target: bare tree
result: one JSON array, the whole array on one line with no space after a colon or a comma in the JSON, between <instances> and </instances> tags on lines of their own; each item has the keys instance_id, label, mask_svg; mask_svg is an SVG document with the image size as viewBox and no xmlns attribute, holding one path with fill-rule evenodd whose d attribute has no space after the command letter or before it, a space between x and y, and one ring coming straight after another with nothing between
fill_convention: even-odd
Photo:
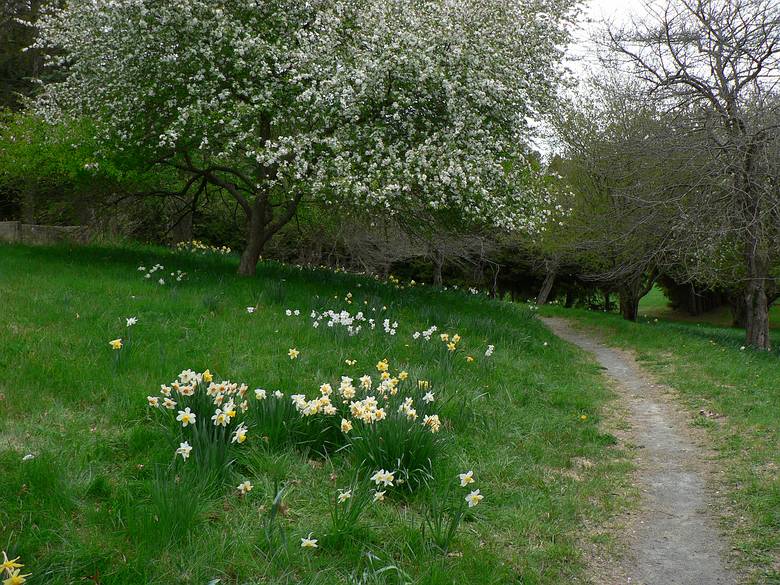
<instances>
[{"instance_id":1,"label":"bare tree","mask_svg":"<svg viewBox=\"0 0 780 585\"><path fill-rule=\"evenodd\" d=\"M697 155L708 162L700 177L675 199L680 211L676 231L690 259L709 255L709 268L715 270L728 264L715 259L726 250L740 260L741 284L745 306L747 344L758 348L769 349L768 309L774 296L775 280L771 272L778 252L778 193L771 160L778 130L777 95L780 78L780 4L775 0L664 0L647 4L648 17L623 30L610 30L608 41L618 59L646 84L649 93L660 105L687 117L681 130L698 145Z\"/></svg>"}]
</instances>

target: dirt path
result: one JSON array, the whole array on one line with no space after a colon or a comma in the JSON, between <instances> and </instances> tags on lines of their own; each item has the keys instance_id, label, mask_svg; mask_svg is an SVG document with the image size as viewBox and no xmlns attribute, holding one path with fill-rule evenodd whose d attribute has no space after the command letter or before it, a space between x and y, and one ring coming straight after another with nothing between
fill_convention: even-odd
<instances>
[{"instance_id":1,"label":"dirt path","mask_svg":"<svg viewBox=\"0 0 780 585\"><path fill-rule=\"evenodd\" d=\"M708 509L708 494L705 487L706 467L704 452L694 441L689 431L686 417L658 385L652 383L629 354L602 345L589 335L573 330L564 319L544 318L543 322L558 336L593 354L614 381L616 389L629 415L633 439L638 447L636 480L641 493L641 509L631 521L623 539L629 549L618 567L611 568L606 575L596 577L598 585L625 583L635 585L734 585L738 580L725 563L726 546Z\"/></svg>"}]
</instances>

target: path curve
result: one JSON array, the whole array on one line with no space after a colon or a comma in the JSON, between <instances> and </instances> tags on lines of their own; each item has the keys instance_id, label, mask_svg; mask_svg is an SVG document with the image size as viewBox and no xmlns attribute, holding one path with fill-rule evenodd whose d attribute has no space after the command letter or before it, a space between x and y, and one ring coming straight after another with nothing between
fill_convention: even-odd
<instances>
[{"instance_id":1,"label":"path curve","mask_svg":"<svg viewBox=\"0 0 780 585\"><path fill-rule=\"evenodd\" d=\"M686 428L686 420L668 397L663 395L658 386L652 383L631 357L618 350L604 346L591 336L572 329L563 318L542 318L543 322L558 336L592 354L615 382L616 390L629 412L633 435L639 447L637 462L637 482L642 495L640 511L627 539L630 550L621 564L622 579L609 583L630 583L634 585L736 585L737 579L727 566L725 560L727 548L708 510L708 499L702 462L705 458L701 449L692 441Z\"/></svg>"}]
</instances>

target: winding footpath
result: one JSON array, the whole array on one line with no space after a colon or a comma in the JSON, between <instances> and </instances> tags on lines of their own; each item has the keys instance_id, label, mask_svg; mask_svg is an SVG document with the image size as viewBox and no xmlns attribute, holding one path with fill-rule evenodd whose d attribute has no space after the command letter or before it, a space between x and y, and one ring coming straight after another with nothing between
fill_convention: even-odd
<instances>
[{"instance_id":1,"label":"winding footpath","mask_svg":"<svg viewBox=\"0 0 780 585\"><path fill-rule=\"evenodd\" d=\"M717 529L716 522L708 508L708 496L706 485L705 452L691 439L686 418L658 385L652 383L632 358L621 351L604 346L591 336L572 329L563 318L542 318L543 322L559 337L594 355L614 383L615 389L629 414L633 438L638 447L636 478L641 495L640 509L623 538L629 550L611 576L597 576L597 584L666 585L735 585L738 581L725 562L727 547Z\"/></svg>"}]
</instances>

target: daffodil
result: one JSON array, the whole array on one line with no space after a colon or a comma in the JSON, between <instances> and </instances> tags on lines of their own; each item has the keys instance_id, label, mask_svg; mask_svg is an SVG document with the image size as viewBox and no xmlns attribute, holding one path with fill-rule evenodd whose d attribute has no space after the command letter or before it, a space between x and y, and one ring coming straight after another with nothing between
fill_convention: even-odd
<instances>
[{"instance_id":1,"label":"daffodil","mask_svg":"<svg viewBox=\"0 0 780 585\"><path fill-rule=\"evenodd\" d=\"M265 399L267 395L266 390L258 388L254 390L256 399L259 400L263 400Z\"/></svg>"},{"instance_id":2,"label":"daffodil","mask_svg":"<svg viewBox=\"0 0 780 585\"><path fill-rule=\"evenodd\" d=\"M126 318L126 326L129 327L133 326L134 325L138 322L138 319L135 317L129 317L131 318Z\"/></svg>"},{"instance_id":3,"label":"daffodil","mask_svg":"<svg viewBox=\"0 0 780 585\"><path fill-rule=\"evenodd\" d=\"M147 396L148 405L152 407L159 407L159 397L155 396Z\"/></svg>"},{"instance_id":4,"label":"daffodil","mask_svg":"<svg viewBox=\"0 0 780 585\"><path fill-rule=\"evenodd\" d=\"M163 401L163 405L166 409L171 410L172 410L176 407L177 403L169 397L165 397Z\"/></svg>"},{"instance_id":5,"label":"daffodil","mask_svg":"<svg viewBox=\"0 0 780 585\"><path fill-rule=\"evenodd\" d=\"M467 472L459 474L460 483L461 487L465 487L475 481L473 477L473 471L471 470Z\"/></svg>"},{"instance_id":6,"label":"daffodil","mask_svg":"<svg viewBox=\"0 0 780 585\"><path fill-rule=\"evenodd\" d=\"M392 486L394 479L394 474L390 472L383 469L379 469L370 479L377 485L383 484L385 486Z\"/></svg>"},{"instance_id":7,"label":"daffodil","mask_svg":"<svg viewBox=\"0 0 780 585\"><path fill-rule=\"evenodd\" d=\"M183 460L187 460L190 455L192 448L187 441L180 443L179 449L176 449L176 454L182 456Z\"/></svg>"},{"instance_id":8,"label":"daffodil","mask_svg":"<svg viewBox=\"0 0 780 585\"><path fill-rule=\"evenodd\" d=\"M338 503L343 503L347 500L352 497L352 493L351 490L347 490L343 491L339 491L338 498L337 497Z\"/></svg>"},{"instance_id":9,"label":"daffodil","mask_svg":"<svg viewBox=\"0 0 780 585\"><path fill-rule=\"evenodd\" d=\"M112 349L117 350L118 350L122 349L123 345L122 340L123 339L119 338L109 342L110 345Z\"/></svg>"},{"instance_id":10,"label":"daffodil","mask_svg":"<svg viewBox=\"0 0 780 585\"><path fill-rule=\"evenodd\" d=\"M300 354L300 353L297 349L293 348L292 348L288 350L288 355L291 360L297 359Z\"/></svg>"},{"instance_id":11,"label":"daffodil","mask_svg":"<svg viewBox=\"0 0 780 585\"><path fill-rule=\"evenodd\" d=\"M455 343L453 342L449 342L447 345L447 347L450 352L454 352L455 351L457 347Z\"/></svg>"},{"instance_id":12,"label":"daffodil","mask_svg":"<svg viewBox=\"0 0 780 585\"><path fill-rule=\"evenodd\" d=\"M341 430L343 433L347 433L352 430L353 427L352 422L346 419L342 418L341 423Z\"/></svg>"},{"instance_id":13,"label":"daffodil","mask_svg":"<svg viewBox=\"0 0 780 585\"><path fill-rule=\"evenodd\" d=\"M452 342L457 344L461 340L461 336L457 334L455 334L452 338Z\"/></svg>"},{"instance_id":14,"label":"daffodil","mask_svg":"<svg viewBox=\"0 0 780 585\"><path fill-rule=\"evenodd\" d=\"M218 408L215 413L211 418L215 426L221 426L226 427L229 422L229 417L227 413Z\"/></svg>"},{"instance_id":15,"label":"daffodil","mask_svg":"<svg viewBox=\"0 0 780 585\"><path fill-rule=\"evenodd\" d=\"M209 369L208 369L203 372L202 377L203 381L207 383L208 383L212 382L213 378L213 374L211 373Z\"/></svg>"},{"instance_id":16,"label":"daffodil","mask_svg":"<svg viewBox=\"0 0 780 585\"><path fill-rule=\"evenodd\" d=\"M407 380L409 375L407 371L401 371L400 373L399 371L398 378L399 380L403 381Z\"/></svg>"},{"instance_id":17,"label":"daffodil","mask_svg":"<svg viewBox=\"0 0 780 585\"><path fill-rule=\"evenodd\" d=\"M250 492L253 488L251 482L247 480L243 482L237 486L237 489L240 495L245 495Z\"/></svg>"},{"instance_id":18,"label":"daffodil","mask_svg":"<svg viewBox=\"0 0 780 585\"><path fill-rule=\"evenodd\" d=\"M474 358L471 356L470 355L466 356L466 360L469 364L470 363L474 361Z\"/></svg>"},{"instance_id":19,"label":"daffodil","mask_svg":"<svg viewBox=\"0 0 780 585\"><path fill-rule=\"evenodd\" d=\"M24 575L20 574L20 570L16 569L8 572L8 578L3 581L3 585L23 585L26 581L26 577L30 576L30 574L26 574Z\"/></svg>"},{"instance_id":20,"label":"daffodil","mask_svg":"<svg viewBox=\"0 0 780 585\"><path fill-rule=\"evenodd\" d=\"M242 424L235 430L232 438L231 443L236 442L240 444L246 440L247 428Z\"/></svg>"},{"instance_id":21,"label":"daffodil","mask_svg":"<svg viewBox=\"0 0 780 585\"><path fill-rule=\"evenodd\" d=\"M183 410L179 410L176 420L182 423L182 427L186 427L190 424L195 424L196 416L195 412L191 412L190 407L187 407Z\"/></svg>"},{"instance_id":22,"label":"daffodil","mask_svg":"<svg viewBox=\"0 0 780 585\"><path fill-rule=\"evenodd\" d=\"M13 559L9 559L5 551L3 551L3 561L0 565L0 571L4 570L10 572L16 569L23 567L25 565L18 563L19 557Z\"/></svg>"},{"instance_id":23,"label":"daffodil","mask_svg":"<svg viewBox=\"0 0 780 585\"><path fill-rule=\"evenodd\" d=\"M484 496L480 494L480 490L476 489L468 494L465 498L469 508L473 507L479 504L484 497Z\"/></svg>"},{"instance_id":24,"label":"daffodil","mask_svg":"<svg viewBox=\"0 0 780 585\"><path fill-rule=\"evenodd\" d=\"M440 334L440 336L441 342L448 342L449 340L449 334L445 333Z\"/></svg>"},{"instance_id":25,"label":"daffodil","mask_svg":"<svg viewBox=\"0 0 780 585\"><path fill-rule=\"evenodd\" d=\"M389 364L387 359L383 359L377 363L376 368L379 372L385 372L389 369Z\"/></svg>"},{"instance_id":26,"label":"daffodil","mask_svg":"<svg viewBox=\"0 0 780 585\"><path fill-rule=\"evenodd\" d=\"M424 425L429 427L431 432L434 433L438 432L440 430L441 424L440 420L438 415L428 415L424 416L423 423Z\"/></svg>"},{"instance_id":27,"label":"daffodil","mask_svg":"<svg viewBox=\"0 0 780 585\"><path fill-rule=\"evenodd\" d=\"M386 491L382 491L376 490L373 497L373 502L377 502L382 501L385 499L385 495Z\"/></svg>"},{"instance_id":28,"label":"daffodil","mask_svg":"<svg viewBox=\"0 0 780 585\"><path fill-rule=\"evenodd\" d=\"M433 393L429 391L423 396L422 400L427 403L431 403L435 400L434 395Z\"/></svg>"},{"instance_id":29,"label":"daffodil","mask_svg":"<svg viewBox=\"0 0 780 585\"><path fill-rule=\"evenodd\" d=\"M311 538L311 534L309 534L309 537L305 538L301 538L301 547L304 548L318 548L317 539Z\"/></svg>"}]
</instances>

